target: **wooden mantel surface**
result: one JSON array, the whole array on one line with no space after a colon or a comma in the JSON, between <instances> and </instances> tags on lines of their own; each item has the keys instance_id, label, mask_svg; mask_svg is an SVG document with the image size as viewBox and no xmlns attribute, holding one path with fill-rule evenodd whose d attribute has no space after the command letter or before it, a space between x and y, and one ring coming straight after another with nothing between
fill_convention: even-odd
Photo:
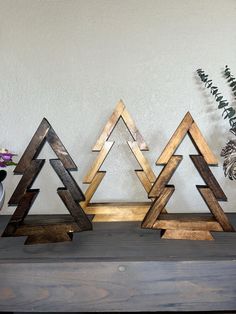
<instances>
[{"instance_id":1,"label":"wooden mantel surface","mask_svg":"<svg viewBox=\"0 0 236 314\"><path fill-rule=\"evenodd\" d=\"M26 262L43 262L54 261L58 262L70 260L80 262L80 258L84 260L93 261L99 261L108 259L110 261L123 261L127 260L134 261L172 261L207 260L229 260L236 259L236 233L218 232L212 232L216 241L198 241L176 240L166 240L160 239L160 230L155 230L141 229L140 222L103 222L101 223L93 223L93 231L87 231L79 233L74 233L72 242L55 243L24 246L25 237L16 237L0 238L0 264L7 261ZM0 216L0 231L1 233L7 223L9 216ZM229 214L230 221L236 226L236 214ZM61 216L59 215L48 215L48 217Z\"/></svg>"},{"instance_id":2,"label":"wooden mantel surface","mask_svg":"<svg viewBox=\"0 0 236 314\"><path fill-rule=\"evenodd\" d=\"M159 231L140 228L140 222L115 222L111 223L94 223L94 230L75 234L72 242L23 246L25 237L11 238L0 238L0 311L57 311L61 312L128 311L229 311L236 310L236 233L213 232L216 241L161 240ZM1 215L0 220L0 232L2 232L10 217ZM228 214L231 223L236 227L236 214Z\"/></svg>"}]
</instances>

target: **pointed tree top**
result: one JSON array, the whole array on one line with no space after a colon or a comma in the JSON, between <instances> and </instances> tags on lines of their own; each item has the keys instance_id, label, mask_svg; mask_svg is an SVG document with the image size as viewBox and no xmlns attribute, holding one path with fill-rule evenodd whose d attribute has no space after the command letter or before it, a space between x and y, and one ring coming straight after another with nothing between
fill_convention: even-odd
<instances>
[{"instance_id":1,"label":"pointed tree top","mask_svg":"<svg viewBox=\"0 0 236 314\"><path fill-rule=\"evenodd\" d=\"M31 161L36 158L39 154L46 140L48 142L55 153L62 162L65 168L69 170L76 170L77 168L75 164L64 146L52 127L46 118L43 118L38 128L32 138L28 146L22 156L14 171L15 174L23 174L27 170L30 165Z\"/></svg>"},{"instance_id":2,"label":"pointed tree top","mask_svg":"<svg viewBox=\"0 0 236 314\"><path fill-rule=\"evenodd\" d=\"M112 114L108 120L101 134L93 148L93 151L100 151L102 148L104 144L109 138L116 125L120 118L122 118L130 133L134 140L135 142L136 140L141 150L148 150L148 147L139 131L136 126L134 121L128 112L124 103L121 99L117 104Z\"/></svg>"},{"instance_id":3,"label":"pointed tree top","mask_svg":"<svg viewBox=\"0 0 236 314\"><path fill-rule=\"evenodd\" d=\"M188 133L195 147L198 151L204 158L208 165L218 165L218 161L217 159L211 150L194 120L190 112L187 112L184 117L164 149L162 153L156 162L156 164L167 164L171 157L175 152L186 135Z\"/></svg>"}]
</instances>

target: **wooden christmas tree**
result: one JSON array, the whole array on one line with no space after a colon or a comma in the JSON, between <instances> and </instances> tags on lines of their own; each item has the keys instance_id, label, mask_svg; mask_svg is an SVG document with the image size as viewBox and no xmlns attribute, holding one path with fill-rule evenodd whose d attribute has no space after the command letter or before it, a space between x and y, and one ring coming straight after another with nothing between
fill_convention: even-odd
<instances>
[{"instance_id":1,"label":"wooden christmas tree","mask_svg":"<svg viewBox=\"0 0 236 314\"><path fill-rule=\"evenodd\" d=\"M211 165L218 165L217 159L212 153L190 113L188 112L178 127L160 156L156 163L158 165L164 165L164 167L154 183L149 193L149 198L155 198L142 223L142 228L161 229L162 238L177 239L208 240L214 240L210 231L234 231L234 230L227 217L219 204L219 201L227 201L227 198L209 167ZM199 173L207 185L201 186L196 186L206 204L211 212L211 216L201 216L193 214L168 214L164 213L164 209L167 203L175 191L174 185L167 185L184 156L178 155L174 155L175 152L187 133L200 155L189 155Z\"/></svg>"},{"instance_id":2,"label":"wooden christmas tree","mask_svg":"<svg viewBox=\"0 0 236 314\"><path fill-rule=\"evenodd\" d=\"M84 183L89 185L85 193L86 200L80 204L88 213L96 215L93 221L117 221L138 220L142 220L149 207L149 203L138 203L130 204L132 203L110 204L100 204L92 205L90 202L95 192L105 175L107 171L101 171L100 169L103 163L114 143L113 141L109 141L109 137L120 119L122 119L130 133L132 137L133 141L129 141L127 142L130 148L141 168L140 170L135 170L138 177L147 193L149 192L156 178L147 159L143 155L142 151L147 151L148 147L125 106L121 99L116 106L115 109L107 122L101 134L92 150L94 152L98 152L97 157L88 172L85 176L83 182ZM129 211L130 215L127 215Z\"/></svg>"},{"instance_id":3,"label":"wooden christmas tree","mask_svg":"<svg viewBox=\"0 0 236 314\"><path fill-rule=\"evenodd\" d=\"M74 231L92 230L92 224L80 206L80 202L85 200L83 193L69 172L78 169L65 148L48 121L44 118L30 142L14 171L14 174L23 175L9 201L9 206L17 206L2 236L4 237L15 236L28 236L25 244L43 243L52 242L71 241ZM70 213L64 220L57 220L50 221L48 218L35 221L35 216L27 217L30 209L35 199L41 190L31 188L34 182L45 162L45 159L37 159L37 158L46 140L59 159L50 159L50 163L53 168L62 182L64 187L56 189L58 194Z\"/></svg>"}]
</instances>

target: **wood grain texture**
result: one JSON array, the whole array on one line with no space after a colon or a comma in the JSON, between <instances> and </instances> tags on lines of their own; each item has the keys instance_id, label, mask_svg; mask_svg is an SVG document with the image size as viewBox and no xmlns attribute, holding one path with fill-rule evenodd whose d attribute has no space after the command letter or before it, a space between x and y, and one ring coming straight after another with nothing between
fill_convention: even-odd
<instances>
[{"instance_id":1,"label":"wood grain texture","mask_svg":"<svg viewBox=\"0 0 236 314\"><path fill-rule=\"evenodd\" d=\"M115 109L110 117L107 122L101 134L93 148L92 151L100 151L105 143L109 138L120 117L125 107L125 106L122 100L120 100L116 106Z\"/></svg>"},{"instance_id":2,"label":"wood grain texture","mask_svg":"<svg viewBox=\"0 0 236 314\"><path fill-rule=\"evenodd\" d=\"M32 160L26 171L25 171L23 176L19 182L12 195L8 203L9 206L17 206L17 205L22 197L26 192L33 184L44 164L46 160L42 160L36 159L38 160Z\"/></svg>"},{"instance_id":3,"label":"wood grain texture","mask_svg":"<svg viewBox=\"0 0 236 314\"><path fill-rule=\"evenodd\" d=\"M189 130L189 133L192 140L195 146L200 153L201 153L208 165L216 166L218 165L218 161L216 157L213 153L209 147L200 130L196 124L197 123L193 122Z\"/></svg>"},{"instance_id":4,"label":"wood grain texture","mask_svg":"<svg viewBox=\"0 0 236 314\"><path fill-rule=\"evenodd\" d=\"M28 214L30 209L34 202L39 192L39 189L33 189L31 190L26 192L22 198L20 200L16 209L10 219L2 235L1 236L3 237L14 236L15 233L17 229L23 222L25 218Z\"/></svg>"},{"instance_id":5,"label":"wood grain texture","mask_svg":"<svg viewBox=\"0 0 236 314\"><path fill-rule=\"evenodd\" d=\"M86 175L85 176L83 180L83 183L86 184L90 184L93 180L96 174L99 170L108 154L114 143L115 142L111 142L107 141L102 148L98 154L97 157Z\"/></svg>"},{"instance_id":6,"label":"wood grain texture","mask_svg":"<svg viewBox=\"0 0 236 314\"><path fill-rule=\"evenodd\" d=\"M227 201L227 198L225 194L210 169L203 156L199 155L190 155L190 157L192 160L199 173L206 184L212 191L218 201Z\"/></svg>"},{"instance_id":7,"label":"wood grain texture","mask_svg":"<svg viewBox=\"0 0 236 314\"><path fill-rule=\"evenodd\" d=\"M221 207L215 197L212 191L208 188L200 186L197 186L197 187L205 202L211 212L216 219L220 224L222 227L224 231L228 231L231 232L235 231L233 227L230 223L229 220Z\"/></svg>"},{"instance_id":8,"label":"wood grain texture","mask_svg":"<svg viewBox=\"0 0 236 314\"><path fill-rule=\"evenodd\" d=\"M123 203L116 202L111 203L92 203L87 206L85 210L86 214L95 215L92 222L112 222L116 221L116 222L139 221L141 222L144 218L150 206L151 202L121 202Z\"/></svg>"},{"instance_id":9,"label":"wood grain texture","mask_svg":"<svg viewBox=\"0 0 236 314\"><path fill-rule=\"evenodd\" d=\"M69 191L65 189L58 189L57 191L60 197L76 223L77 223L78 226L80 231L87 230L92 230L92 225L90 221L78 202L76 202L76 201L70 191Z\"/></svg>"},{"instance_id":10,"label":"wood grain texture","mask_svg":"<svg viewBox=\"0 0 236 314\"><path fill-rule=\"evenodd\" d=\"M170 230L166 229L168 230L164 230L161 236L162 239L189 240L193 240L210 241L214 240L214 239L210 232L208 231L190 230L188 229L186 230L182 229Z\"/></svg>"},{"instance_id":11,"label":"wood grain texture","mask_svg":"<svg viewBox=\"0 0 236 314\"><path fill-rule=\"evenodd\" d=\"M86 200L80 204L86 211L95 192L102 180L106 172L101 172L100 168L111 148L114 142L110 142L108 141L111 134L120 118L123 120L133 139L133 142L129 141L128 144L131 150L142 169L135 171L145 190L145 191L149 192L152 184L156 178L148 161L143 155L141 151L149 149L136 126L134 121L127 110L122 100L117 105L114 111L105 126L92 151L98 151L99 153L91 167L83 179L83 183L90 184L85 194ZM135 221L139 220L143 217L141 213L134 214L127 211L127 218L125 215L125 211L121 211L125 208L125 204L120 208L122 209L119 214L115 214L111 211L110 213L102 214L95 213L94 221L129 221L132 219ZM108 204L107 209L113 210Z\"/></svg>"},{"instance_id":12,"label":"wood grain texture","mask_svg":"<svg viewBox=\"0 0 236 314\"><path fill-rule=\"evenodd\" d=\"M52 127L51 127L48 132L46 137L48 142L57 156L60 160L65 168L66 169L71 171L73 170L77 170L77 166L76 165L69 154L59 138L55 132Z\"/></svg>"},{"instance_id":13,"label":"wood grain texture","mask_svg":"<svg viewBox=\"0 0 236 314\"><path fill-rule=\"evenodd\" d=\"M71 241L73 237L73 232L80 231L77 223L73 220L70 215L64 216L64 219L60 218L61 217L57 218L57 215L45 217L46 216L32 215L27 217L24 221L24 223L19 226L15 232L14 237L18 237L27 236L27 237L24 243L26 245L42 244L62 242L66 241Z\"/></svg>"},{"instance_id":14,"label":"wood grain texture","mask_svg":"<svg viewBox=\"0 0 236 314\"><path fill-rule=\"evenodd\" d=\"M37 130L33 136L28 146L19 161L14 171L15 174L23 174L28 168L30 166L31 160L36 158L40 152L46 140L47 140L50 145L56 154L62 161L65 167L69 170L76 170L77 168L75 164L62 143L49 123L45 117L40 124Z\"/></svg>"},{"instance_id":15,"label":"wood grain texture","mask_svg":"<svg viewBox=\"0 0 236 314\"><path fill-rule=\"evenodd\" d=\"M179 155L175 155L170 158L168 163L167 164L162 170L160 174L157 178L152 187L149 193L149 197L152 198L158 198L161 194L171 178L178 167L183 158L183 156Z\"/></svg>"},{"instance_id":16,"label":"wood grain texture","mask_svg":"<svg viewBox=\"0 0 236 314\"><path fill-rule=\"evenodd\" d=\"M150 261L141 263L134 261L114 262L104 261L96 262L92 260L88 263L84 261L66 261L62 263L24 263L16 264L12 262L0 265L0 297L1 311L32 311L36 312L45 311L53 312L57 311L70 312L145 312L150 311L159 312L174 311L178 312L234 310L236 305L235 296L235 263L231 261L222 261L216 262L210 261L174 262L156 262ZM6 273L11 274L6 277Z\"/></svg>"},{"instance_id":17,"label":"wood grain texture","mask_svg":"<svg viewBox=\"0 0 236 314\"><path fill-rule=\"evenodd\" d=\"M152 184L149 180L147 176L143 170L135 170L135 172L144 188L147 193L149 193L150 190L152 186Z\"/></svg>"},{"instance_id":18,"label":"wood grain texture","mask_svg":"<svg viewBox=\"0 0 236 314\"><path fill-rule=\"evenodd\" d=\"M144 171L142 170L135 170L136 174L137 175L145 190L149 195L149 193L153 185L148 179ZM168 212L167 211L164 207L163 212L164 213ZM154 198L151 198L152 201L154 201ZM137 220L136 218L135 221Z\"/></svg>"},{"instance_id":19,"label":"wood grain texture","mask_svg":"<svg viewBox=\"0 0 236 314\"><path fill-rule=\"evenodd\" d=\"M24 238L0 238L0 305L1 311L11 312L96 312L129 312L152 311L156 312L229 311L234 311L236 307L235 291L236 283L236 233L228 233L218 232L214 233L215 241L181 241L161 240L156 230L141 229L138 222L130 223L94 223L94 231L74 234L73 242L68 242L53 244L44 244L36 246L23 246ZM0 215L0 233L4 228L9 217ZM236 225L236 214L231 214L230 219Z\"/></svg>"},{"instance_id":20,"label":"wood grain texture","mask_svg":"<svg viewBox=\"0 0 236 314\"><path fill-rule=\"evenodd\" d=\"M227 198L213 174L209 168L209 165L217 165L217 159L211 151L200 131L189 112L188 111L184 118L172 136L156 163L165 165L158 177L156 179L149 193L149 197L154 198L153 203L146 215L142 225L143 228L152 228L161 229L163 234L162 238L171 239L208 240L214 240L209 231L233 231L233 227L231 226L227 217L217 201L227 201ZM208 186L197 186L201 194L214 217L214 221L201 221L200 216L197 221L192 219L183 221L181 217L175 219L165 218L161 214L161 206L159 206L159 201L165 193L166 187L183 157L174 155L175 152L187 133L188 133L192 142L200 155L190 155L193 162L199 173Z\"/></svg>"},{"instance_id":21,"label":"wood grain texture","mask_svg":"<svg viewBox=\"0 0 236 314\"><path fill-rule=\"evenodd\" d=\"M142 223L142 228L152 228L154 224L158 217L161 213L165 207L168 201L172 195L175 189L173 186L168 186L163 190L162 195L153 202Z\"/></svg>"},{"instance_id":22,"label":"wood grain texture","mask_svg":"<svg viewBox=\"0 0 236 314\"><path fill-rule=\"evenodd\" d=\"M134 121L128 112L122 100L120 100L116 106L115 109L110 117L107 122L101 134L94 147L93 146L93 151L100 151L105 143L109 138L113 130L120 118L122 118L130 133L135 142L136 140L138 144L138 145L141 150L148 150L148 147L143 138L137 127Z\"/></svg>"},{"instance_id":23,"label":"wood grain texture","mask_svg":"<svg viewBox=\"0 0 236 314\"><path fill-rule=\"evenodd\" d=\"M82 201L80 204L83 209L85 209L89 203L91 199L96 191L99 185L104 177L106 173L106 171L98 171L94 177L94 178L91 183L88 187L85 193L85 201Z\"/></svg>"},{"instance_id":24,"label":"wood grain texture","mask_svg":"<svg viewBox=\"0 0 236 314\"><path fill-rule=\"evenodd\" d=\"M162 153L156 162L157 165L167 164L170 158L175 152L187 133L189 134L192 141L194 145L200 154L202 154L208 165L218 165L218 161L212 152L195 122L189 112L187 113L182 121L179 125L169 141L164 149Z\"/></svg>"},{"instance_id":25,"label":"wood grain texture","mask_svg":"<svg viewBox=\"0 0 236 314\"><path fill-rule=\"evenodd\" d=\"M148 261L182 261L205 260L209 261L236 260L236 232L211 232L215 238L214 243L185 241L162 241L159 236L160 230L144 229L140 229L140 222L102 222L100 223L93 223L93 232L87 231L74 234L73 241L68 246L68 243L50 244L26 247L23 244L26 238L18 237L0 238L0 264L3 262L30 262L34 259L43 262L60 261L62 262L75 260L76 261L98 261L103 258L107 258L110 261L126 261L128 260L141 262ZM73 219L69 214L59 215L28 215L24 221L30 224L38 222L47 224L70 223ZM4 229L11 216L0 215L0 234ZM236 224L236 214L226 214L235 227ZM201 217L206 215L209 218L209 214L201 214ZM200 214L192 214L198 217Z\"/></svg>"},{"instance_id":26,"label":"wood grain texture","mask_svg":"<svg viewBox=\"0 0 236 314\"><path fill-rule=\"evenodd\" d=\"M136 141L132 142L129 141L127 142L129 146L135 157L142 169L145 173L149 181L152 183L155 181L156 177L147 159L145 158L140 149L137 142Z\"/></svg>"},{"instance_id":27,"label":"wood grain texture","mask_svg":"<svg viewBox=\"0 0 236 314\"><path fill-rule=\"evenodd\" d=\"M43 147L46 140L59 159L51 159L50 163L65 187L56 190L69 211L77 225L77 229L80 231L92 229L92 225L88 218L79 204L80 201L85 201L85 196L68 170L77 170L77 168L61 141L47 120L44 118L25 151L18 165L17 173L23 175L12 196L9 202L10 205L16 205L17 207L5 229L2 235L4 237L25 236L29 236L26 240L25 244L33 244L63 241L68 241L72 239L72 230L69 234L63 230L63 226L51 226L47 226L47 230L41 226L35 226L31 225L30 228L26 228L24 221L40 189L30 189L44 164L45 160L35 160ZM25 233L27 230L32 233L29 234Z\"/></svg>"},{"instance_id":28,"label":"wood grain texture","mask_svg":"<svg viewBox=\"0 0 236 314\"><path fill-rule=\"evenodd\" d=\"M65 169L62 162L58 159L50 159L50 163L60 179L65 187L67 189L71 192L70 193L75 201L84 201L85 199L85 197L82 191L75 180L74 179L71 175L70 172Z\"/></svg>"},{"instance_id":29,"label":"wood grain texture","mask_svg":"<svg viewBox=\"0 0 236 314\"><path fill-rule=\"evenodd\" d=\"M209 231L222 231L224 231L223 230L220 224L211 216L206 218L205 220L205 216L199 216L188 214L160 214L158 221L157 219L152 228L161 229L180 230L178 229L187 230Z\"/></svg>"},{"instance_id":30,"label":"wood grain texture","mask_svg":"<svg viewBox=\"0 0 236 314\"><path fill-rule=\"evenodd\" d=\"M157 165L167 164L172 155L173 155L184 138L193 122L193 118L189 112L187 112L187 113L178 127L167 144L162 153L156 162Z\"/></svg>"},{"instance_id":31,"label":"wood grain texture","mask_svg":"<svg viewBox=\"0 0 236 314\"><path fill-rule=\"evenodd\" d=\"M137 128L134 121L128 112L126 108L124 108L124 109L121 116L129 131L135 142L137 142L138 146L139 147L141 151L148 151L149 149L143 138L141 134Z\"/></svg>"},{"instance_id":32,"label":"wood grain texture","mask_svg":"<svg viewBox=\"0 0 236 314\"><path fill-rule=\"evenodd\" d=\"M26 149L23 154L14 170L14 174L22 174L27 170L30 165L31 159L36 158L40 150L44 144L46 139L46 137L51 126L48 121L44 118L40 124Z\"/></svg>"}]
</instances>

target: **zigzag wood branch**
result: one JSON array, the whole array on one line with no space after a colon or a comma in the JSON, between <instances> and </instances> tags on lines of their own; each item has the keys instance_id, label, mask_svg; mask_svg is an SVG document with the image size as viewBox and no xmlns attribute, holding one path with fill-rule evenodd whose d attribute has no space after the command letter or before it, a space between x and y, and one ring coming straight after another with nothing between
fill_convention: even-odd
<instances>
[{"instance_id":1,"label":"zigzag wood branch","mask_svg":"<svg viewBox=\"0 0 236 314\"><path fill-rule=\"evenodd\" d=\"M112 114L108 120L101 134L93 148L92 152L98 152L97 157L91 167L87 173L84 178L83 183L90 185L85 193L86 200L80 204L85 209L89 205L90 201L99 185L107 172L99 170L114 144L114 142L109 140L111 134L120 119L124 119L123 120L133 139L133 141L129 141L127 142L131 150L139 164L141 168L140 170L135 170L138 177L147 193L149 192L156 178L156 177L147 159L143 155L142 151L147 151L148 147L139 131L136 126L134 121L131 117L124 104L121 99L116 106Z\"/></svg>"},{"instance_id":2,"label":"zigzag wood branch","mask_svg":"<svg viewBox=\"0 0 236 314\"><path fill-rule=\"evenodd\" d=\"M2 236L4 237L15 236L29 236L24 244L45 243L49 242L70 241L72 238L73 232L77 231L92 230L92 224L80 206L80 202L85 200L83 193L69 172L77 170L77 168L64 146L47 120L44 118L30 142L14 171L14 174L23 175L9 201L9 206L17 206ZM41 170L45 162L45 159L36 159L43 147L46 141L47 141L59 159L51 159L50 163L53 168L62 182L64 187L56 189L58 194L68 210L70 214L70 219L67 218L66 221L53 222L43 221L32 222L32 217L26 221L25 219L29 212L40 190L31 188L34 182Z\"/></svg>"},{"instance_id":3,"label":"zigzag wood branch","mask_svg":"<svg viewBox=\"0 0 236 314\"><path fill-rule=\"evenodd\" d=\"M190 113L188 112L176 130L155 164L164 166L160 174L156 179L149 193L149 198L155 198L142 223L142 228L162 229L162 238L177 239L206 240L214 240L210 231L234 231L234 230L218 201L227 201L227 198L210 169L208 165L218 165L216 157L212 153ZM163 210L175 191L175 187L168 183L184 157L179 155L173 155L183 140L187 133L190 137L192 142L200 155L189 155L196 168L206 184L205 186L196 186L211 213L211 217L201 217L189 214L182 215L170 214L165 214Z\"/></svg>"}]
</instances>

